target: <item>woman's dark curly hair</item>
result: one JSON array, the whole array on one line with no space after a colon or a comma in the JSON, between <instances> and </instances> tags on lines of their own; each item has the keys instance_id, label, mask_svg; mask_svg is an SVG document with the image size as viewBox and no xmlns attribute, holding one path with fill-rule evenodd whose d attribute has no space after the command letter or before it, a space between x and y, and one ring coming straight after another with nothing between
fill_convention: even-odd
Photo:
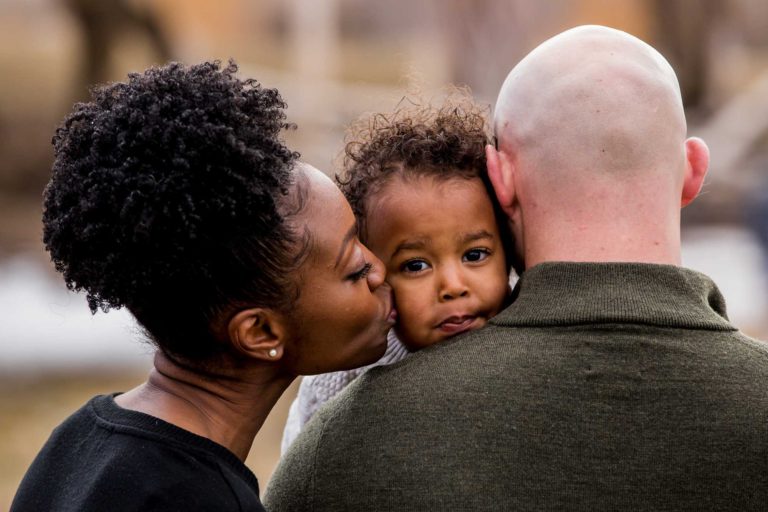
<instances>
[{"instance_id":1,"label":"woman's dark curly hair","mask_svg":"<svg viewBox=\"0 0 768 512\"><path fill-rule=\"evenodd\" d=\"M336 176L336 181L349 202L358 220L361 241L365 242L367 235L366 215L370 200L395 176L407 178L426 176L441 180L478 178L482 180L492 201L508 262L512 261L513 250L509 230L505 228L505 216L498 206L486 172L485 146L491 142L487 121L489 109L475 103L467 89L453 89L440 107L405 97L392 113L376 113L363 118L352 124L347 135L342 167L344 173Z\"/></svg>"},{"instance_id":2,"label":"woman's dark curly hair","mask_svg":"<svg viewBox=\"0 0 768 512\"><path fill-rule=\"evenodd\" d=\"M62 272L69 290L85 290L91 310L127 307L162 351L191 362L202 361L226 351L228 344L215 341L213 325L238 308L258 306L286 309L298 291L288 276L300 263L307 241L290 226L286 199L293 185L292 170L298 155L287 148L280 138L282 130L293 126L285 123L285 105L277 90L264 88L257 81L236 79L237 66L231 61L222 69L218 61L188 67L175 63L130 75L126 83L115 83L96 89L90 102L77 104L53 136L55 155L52 176L44 195L43 240L58 271Z\"/></svg>"}]
</instances>

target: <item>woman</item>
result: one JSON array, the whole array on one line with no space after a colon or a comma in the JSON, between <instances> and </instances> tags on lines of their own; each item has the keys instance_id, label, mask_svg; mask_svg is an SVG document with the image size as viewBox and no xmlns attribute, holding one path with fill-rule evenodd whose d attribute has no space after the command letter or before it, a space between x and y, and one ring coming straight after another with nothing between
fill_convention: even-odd
<instances>
[{"instance_id":1,"label":"woman","mask_svg":"<svg viewBox=\"0 0 768 512\"><path fill-rule=\"evenodd\" d=\"M208 63L187 68L177 63L130 76L128 81L98 89L90 103L78 104L53 137L56 157L44 204L44 242L69 289L86 291L91 310L127 307L156 347L154 367L145 383L127 393L96 397L57 428L27 472L11 510L262 510L255 476L243 464L255 436L276 401L297 375L350 368L373 362L383 354L394 313L381 262L358 241L353 212L331 180L304 163L280 141L280 133L285 127L284 104L277 91L235 78L236 67Z\"/></svg>"}]
</instances>

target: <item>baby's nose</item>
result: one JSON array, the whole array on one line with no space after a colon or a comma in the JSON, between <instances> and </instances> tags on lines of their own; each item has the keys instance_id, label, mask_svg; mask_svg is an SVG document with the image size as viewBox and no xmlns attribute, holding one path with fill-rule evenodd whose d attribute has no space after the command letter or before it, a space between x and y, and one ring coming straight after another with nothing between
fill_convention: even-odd
<instances>
[{"instance_id":1,"label":"baby's nose","mask_svg":"<svg viewBox=\"0 0 768 512\"><path fill-rule=\"evenodd\" d=\"M439 297L443 301L453 300L457 298L466 296L469 294L469 290L460 272L458 272L452 269L443 269Z\"/></svg>"},{"instance_id":2,"label":"baby's nose","mask_svg":"<svg viewBox=\"0 0 768 512\"><path fill-rule=\"evenodd\" d=\"M459 297L463 297L468 295L468 290L464 289L466 290L461 290L451 291L443 293L443 294L441 298L445 301L452 300Z\"/></svg>"}]
</instances>

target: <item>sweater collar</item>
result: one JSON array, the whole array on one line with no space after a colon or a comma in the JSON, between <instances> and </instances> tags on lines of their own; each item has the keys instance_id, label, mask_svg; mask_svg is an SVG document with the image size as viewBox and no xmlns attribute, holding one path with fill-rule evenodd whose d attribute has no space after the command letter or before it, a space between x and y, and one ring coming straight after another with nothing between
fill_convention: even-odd
<instances>
[{"instance_id":1,"label":"sweater collar","mask_svg":"<svg viewBox=\"0 0 768 512\"><path fill-rule=\"evenodd\" d=\"M670 265L634 263L595 263L549 262L537 265L523 273L512 294L513 303L493 319L491 323L507 326L558 326L609 323L631 323L664 327L732 331L737 329L727 321L724 298L716 286L707 276L692 270Z\"/></svg>"}]
</instances>

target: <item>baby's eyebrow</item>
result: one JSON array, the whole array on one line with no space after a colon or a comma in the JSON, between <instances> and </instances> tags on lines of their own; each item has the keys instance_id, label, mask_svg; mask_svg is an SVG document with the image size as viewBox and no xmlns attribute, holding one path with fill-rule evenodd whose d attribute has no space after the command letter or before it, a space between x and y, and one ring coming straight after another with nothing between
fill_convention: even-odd
<instances>
[{"instance_id":1,"label":"baby's eyebrow","mask_svg":"<svg viewBox=\"0 0 768 512\"><path fill-rule=\"evenodd\" d=\"M394 250L391 257L393 257L400 252L410 250L425 250L431 243L430 238L419 238L417 239L411 239L401 242ZM465 245L474 241L486 239L493 239L494 237L489 231L483 229L467 233L461 233L457 235L457 240L461 245Z\"/></svg>"},{"instance_id":2,"label":"baby's eyebrow","mask_svg":"<svg viewBox=\"0 0 768 512\"><path fill-rule=\"evenodd\" d=\"M413 239L411 240L407 240L398 244L398 245L392 254L392 258L393 257L402 251L411 250L421 250L425 249L428 244L428 239Z\"/></svg>"},{"instance_id":3,"label":"baby's eyebrow","mask_svg":"<svg viewBox=\"0 0 768 512\"><path fill-rule=\"evenodd\" d=\"M461 244L466 244L477 240L486 239L492 239L494 238L492 234L486 230L485 229L472 232L459 234L457 238Z\"/></svg>"}]
</instances>

